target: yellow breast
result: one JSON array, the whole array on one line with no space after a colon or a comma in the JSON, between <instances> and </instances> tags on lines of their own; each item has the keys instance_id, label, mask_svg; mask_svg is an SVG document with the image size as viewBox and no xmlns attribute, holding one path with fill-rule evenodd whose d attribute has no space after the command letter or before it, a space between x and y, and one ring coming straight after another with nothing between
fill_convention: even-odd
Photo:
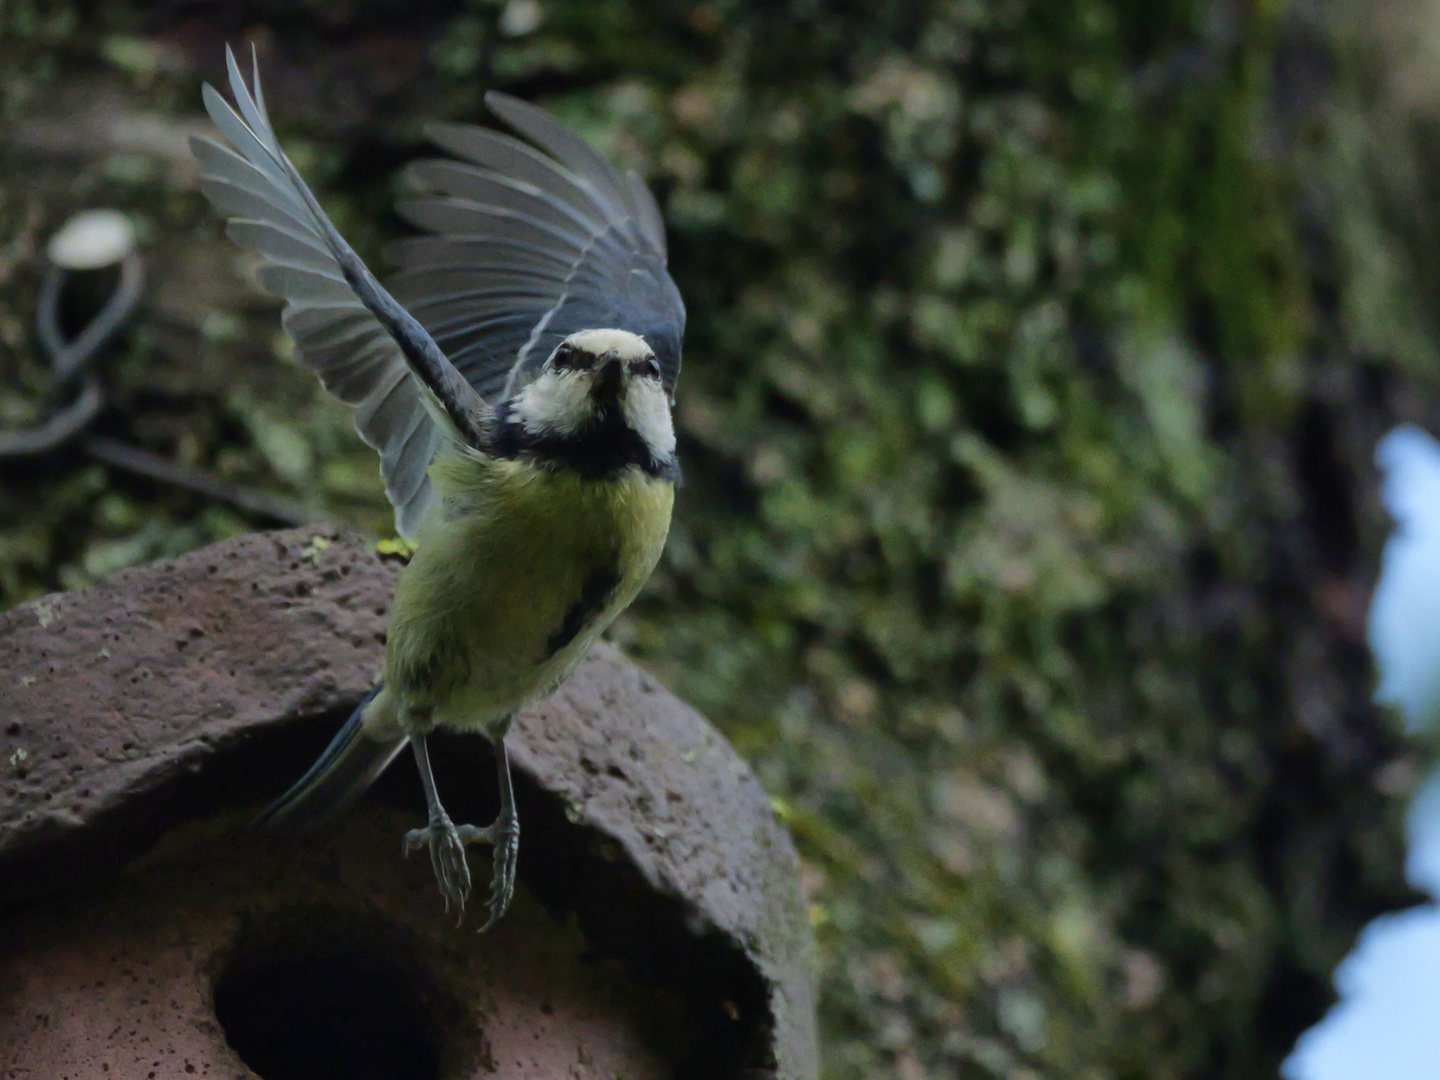
<instances>
[{"instance_id":1,"label":"yellow breast","mask_svg":"<svg viewBox=\"0 0 1440 1080\"><path fill-rule=\"evenodd\" d=\"M461 728L484 727L563 678L613 618L631 602L657 563L667 535L673 503L673 484L631 467L614 479L586 480L564 470L546 470L527 463L456 451L443 454L430 468L441 501L421 530L417 552L398 583L389 626L385 680L388 690L433 713L434 724Z\"/></svg>"}]
</instances>

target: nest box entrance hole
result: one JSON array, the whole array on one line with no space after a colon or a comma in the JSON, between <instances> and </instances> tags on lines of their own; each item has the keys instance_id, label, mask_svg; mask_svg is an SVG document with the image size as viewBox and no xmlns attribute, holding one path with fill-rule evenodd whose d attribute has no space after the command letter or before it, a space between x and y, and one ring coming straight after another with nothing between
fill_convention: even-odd
<instances>
[{"instance_id":1,"label":"nest box entrance hole","mask_svg":"<svg viewBox=\"0 0 1440 1080\"><path fill-rule=\"evenodd\" d=\"M213 986L215 1012L230 1047L263 1080L439 1080L441 1062L434 999L423 973L406 960L395 930L376 921L358 920L322 907L273 915L242 933Z\"/></svg>"}]
</instances>

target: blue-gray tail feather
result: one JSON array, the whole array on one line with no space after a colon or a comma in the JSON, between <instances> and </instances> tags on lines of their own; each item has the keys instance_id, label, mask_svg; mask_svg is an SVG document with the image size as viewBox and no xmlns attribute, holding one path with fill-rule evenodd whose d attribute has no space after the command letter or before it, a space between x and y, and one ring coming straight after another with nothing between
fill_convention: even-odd
<instances>
[{"instance_id":1,"label":"blue-gray tail feather","mask_svg":"<svg viewBox=\"0 0 1440 1080\"><path fill-rule=\"evenodd\" d=\"M257 816L255 826L270 832L297 832L317 826L345 811L367 790L404 747L407 739L377 740L369 737L362 731L362 713L381 688L378 684L360 704L320 757L301 779Z\"/></svg>"}]
</instances>

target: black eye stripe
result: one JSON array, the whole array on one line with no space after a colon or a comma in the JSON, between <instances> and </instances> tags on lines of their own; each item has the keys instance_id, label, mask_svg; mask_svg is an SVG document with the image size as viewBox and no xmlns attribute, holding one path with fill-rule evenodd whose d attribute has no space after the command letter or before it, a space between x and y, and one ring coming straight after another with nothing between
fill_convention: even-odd
<instances>
[{"instance_id":1,"label":"black eye stripe","mask_svg":"<svg viewBox=\"0 0 1440 1080\"><path fill-rule=\"evenodd\" d=\"M561 344L553 353L552 366L557 370L587 370L593 367L597 358L584 350L568 344ZM633 377L660 377L661 371L657 361L653 356L632 361L626 366ZM606 353L607 358L614 353Z\"/></svg>"}]
</instances>

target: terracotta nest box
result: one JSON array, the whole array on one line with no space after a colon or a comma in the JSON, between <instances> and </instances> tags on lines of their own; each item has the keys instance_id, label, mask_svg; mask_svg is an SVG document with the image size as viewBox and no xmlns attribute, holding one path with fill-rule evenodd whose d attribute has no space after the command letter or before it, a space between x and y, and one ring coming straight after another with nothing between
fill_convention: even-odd
<instances>
[{"instance_id":1,"label":"terracotta nest box","mask_svg":"<svg viewBox=\"0 0 1440 1080\"><path fill-rule=\"evenodd\" d=\"M792 844L747 766L701 717L608 647L600 647L557 694L520 715L510 737L522 838L516 903L492 932L477 936L478 907L460 928L444 912L427 858L402 859L401 836L425 817L417 777L403 758L360 805L336 825L301 838L262 836L245 827L250 814L304 772L366 690L381 662L384 616L397 570L357 536L329 529L252 535L119 575L88 591L42 598L0 616L0 1080L187 1080L193 1078L452 1080L487 1078L563 1080L811 1080L817 1075L810 938ZM440 782L457 820L488 820L496 804L489 747L481 739L456 737L432 744ZM471 850L479 904L489 878L483 850Z\"/></svg>"}]
</instances>

